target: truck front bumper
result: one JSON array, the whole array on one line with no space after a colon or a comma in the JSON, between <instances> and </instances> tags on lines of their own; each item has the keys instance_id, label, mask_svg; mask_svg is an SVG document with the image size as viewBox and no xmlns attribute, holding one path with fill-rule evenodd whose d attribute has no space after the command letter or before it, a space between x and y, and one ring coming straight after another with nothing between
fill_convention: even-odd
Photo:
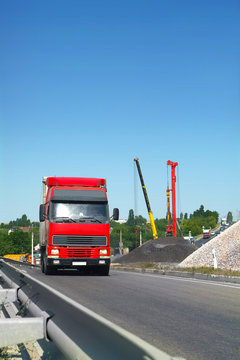
<instances>
[{"instance_id":1,"label":"truck front bumper","mask_svg":"<svg viewBox=\"0 0 240 360\"><path fill-rule=\"evenodd\" d=\"M110 265L110 258L99 258L95 259L85 258L47 258L47 265L62 268L78 268L82 266L84 267L87 266L97 266Z\"/></svg>"}]
</instances>

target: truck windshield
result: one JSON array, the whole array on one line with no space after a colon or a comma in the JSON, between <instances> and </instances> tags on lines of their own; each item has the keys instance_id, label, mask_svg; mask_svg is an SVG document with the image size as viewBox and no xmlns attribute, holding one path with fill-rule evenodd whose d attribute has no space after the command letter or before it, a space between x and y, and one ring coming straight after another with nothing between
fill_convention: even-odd
<instances>
[{"instance_id":1,"label":"truck windshield","mask_svg":"<svg viewBox=\"0 0 240 360\"><path fill-rule=\"evenodd\" d=\"M106 223L109 221L108 216L109 218L108 211L108 205L103 203L84 203L68 202L64 202L52 201L50 207L50 221L55 222L61 223L66 222L76 223L80 222L93 223Z\"/></svg>"}]
</instances>

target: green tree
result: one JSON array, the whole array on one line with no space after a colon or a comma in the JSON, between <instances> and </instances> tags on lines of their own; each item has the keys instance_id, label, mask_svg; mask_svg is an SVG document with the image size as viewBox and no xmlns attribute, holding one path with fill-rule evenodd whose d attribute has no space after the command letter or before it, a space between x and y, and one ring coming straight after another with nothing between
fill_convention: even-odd
<instances>
[{"instance_id":1,"label":"green tree","mask_svg":"<svg viewBox=\"0 0 240 360\"><path fill-rule=\"evenodd\" d=\"M180 223L181 221L182 223L183 219L184 216L182 212L180 214Z\"/></svg>"},{"instance_id":2,"label":"green tree","mask_svg":"<svg viewBox=\"0 0 240 360\"><path fill-rule=\"evenodd\" d=\"M23 214L21 218L16 218L18 219L9 222L9 226L10 228L14 226L21 227L26 227L31 225L31 221L28 219L26 214Z\"/></svg>"},{"instance_id":3,"label":"green tree","mask_svg":"<svg viewBox=\"0 0 240 360\"><path fill-rule=\"evenodd\" d=\"M227 215L227 223L232 224L233 220L233 217L232 212L229 211Z\"/></svg>"},{"instance_id":4,"label":"green tree","mask_svg":"<svg viewBox=\"0 0 240 360\"><path fill-rule=\"evenodd\" d=\"M199 209L194 211L192 215L191 213L189 219L187 219L187 214L184 215L184 220L181 225L182 230L184 235L188 235L189 231L191 231L192 235L196 235L201 234L203 225L206 228L213 228L217 225L219 215L217 211L204 210L204 206L202 204Z\"/></svg>"},{"instance_id":5,"label":"green tree","mask_svg":"<svg viewBox=\"0 0 240 360\"><path fill-rule=\"evenodd\" d=\"M217 211L212 211L208 210L204 211L204 207L202 204L199 209L194 211L193 214L190 215L190 218L194 217L195 218L199 218L199 217L203 218L203 217L207 218L205 217L209 217L213 216L216 220L216 224L218 221L219 215Z\"/></svg>"},{"instance_id":6,"label":"green tree","mask_svg":"<svg viewBox=\"0 0 240 360\"><path fill-rule=\"evenodd\" d=\"M12 242L9 238L9 237L7 233L0 233L0 256L4 256L4 255L13 253L14 249Z\"/></svg>"},{"instance_id":7,"label":"green tree","mask_svg":"<svg viewBox=\"0 0 240 360\"><path fill-rule=\"evenodd\" d=\"M17 254L29 252L31 251L31 238L30 233L25 233L22 231L12 231L8 236L9 240L12 244L13 248L13 254Z\"/></svg>"},{"instance_id":8,"label":"green tree","mask_svg":"<svg viewBox=\"0 0 240 360\"><path fill-rule=\"evenodd\" d=\"M124 224L120 224L112 220L110 224L111 229L110 238L110 244L111 248L115 248L119 247L120 233L120 229L122 232L122 239L124 247L128 247L131 251L134 248L139 245L140 231L142 235L142 241L144 242L153 238L152 235L152 231L150 223L147 223L146 219L140 215L134 218L134 213L132 209L129 212L129 216L128 221ZM166 229L166 223L167 225L166 219L156 219L155 223L159 236L164 236ZM136 227L138 227L137 240L136 239ZM162 232L160 233L160 227Z\"/></svg>"},{"instance_id":9,"label":"green tree","mask_svg":"<svg viewBox=\"0 0 240 360\"><path fill-rule=\"evenodd\" d=\"M25 227L30 225L31 223L29 219L28 219L26 214L22 215L22 217L20 221L20 223L21 225L19 226L24 226Z\"/></svg>"},{"instance_id":10,"label":"green tree","mask_svg":"<svg viewBox=\"0 0 240 360\"><path fill-rule=\"evenodd\" d=\"M192 219L188 219L184 220L183 224L181 226L181 230L182 228L183 235L188 236L190 230L193 236L195 236L201 233L202 231L201 225L196 222L196 221L191 218Z\"/></svg>"},{"instance_id":11,"label":"green tree","mask_svg":"<svg viewBox=\"0 0 240 360\"><path fill-rule=\"evenodd\" d=\"M156 219L155 222L156 227L157 231L159 237L161 237L165 236L167 225L167 221L164 217L164 219Z\"/></svg>"},{"instance_id":12,"label":"green tree","mask_svg":"<svg viewBox=\"0 0 240 360\"><path fill-rule=\"evenodd\" d=\"M136 225L135 224L134 212L132 208L131 210L130 208L129 213L128 219L126 224L130 226Z\"/></svg>"},{"instance_id":13,"label":"green tree","mask_svg":"<svg viewBox=\"0 0 240 360\"><path fill-rule=\"evenodd\" d=\"M118 224L113 226L110 235L110 244L111 248L117 248L119 247L120 235L120 231L122 231L122 239L124 247L128 247L131 251L135 246L136 237L135 230L135 226L131 226L124 224Z\"/></svg>"},{"instance_id":14,"label":"green tree","mask_svg":"<svg viewBox=\"0 0 240 360\"><path fill-rule=\"evenodd\" d=\"M145 224L147 223L147 219L140 215L139 216L135 216L135 225L136 225L140 226Z\"/></svg>"},{"instance_id":15,"label":"green tree","mask_svg":"<svg viewBox=\"0 0 240 360\"><path fill-rule=\"evenodd\" d=\"M194 217L197 217L204 216L204 207L202 204L199 209L194 211L193 214Z\"/></svg>"}]
</instances>

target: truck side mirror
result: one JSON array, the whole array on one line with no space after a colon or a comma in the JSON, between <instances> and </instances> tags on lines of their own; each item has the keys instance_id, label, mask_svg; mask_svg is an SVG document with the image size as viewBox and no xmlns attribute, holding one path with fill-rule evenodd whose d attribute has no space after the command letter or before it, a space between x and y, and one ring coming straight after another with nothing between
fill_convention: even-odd
<instances>
[{"instance_id":1,"label":"truck side mirror","mask_svg":"<svg viewBox=\"0 0 240 360\"><path fill-rule=\"evenodd\" d=\"M114 208L113 211L113 220L117 221L118 219L119 221L119 209L118 208Z\"/></svg>"},{"instance_id":2,"label":"truck side mirror","mask_svg":"<svg viewBox=\"0 0 240 360\"><path fill-rule=\"evenodd\" d=\"M46 221L45 220L45 216L46 218L45 213L45 204L41 204L39 210L39 218L40 222Z\"/></svg>"}]
</instances>

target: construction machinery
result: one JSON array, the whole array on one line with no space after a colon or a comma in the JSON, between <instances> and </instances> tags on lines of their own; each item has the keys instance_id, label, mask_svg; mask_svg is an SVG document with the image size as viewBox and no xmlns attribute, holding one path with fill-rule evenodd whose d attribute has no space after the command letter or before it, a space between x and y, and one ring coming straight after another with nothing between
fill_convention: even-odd
<instances>
[{"instance_id":1,"label":"construction machinery","mask_svg":"<svg viewBox=\"0 0 240 360\"><path fill-rule=\"evenodd\" d=\"M175 169L178 164L177 162L173 162L169 160L167 162L167 166L171 166L172 189L169 189L169 187L167 187L167 220L168 226L167 224L166 235L168 236L172 236L176 237L177 235L177 227L176 208L176 193L175 186L176 180ZM172 193L172 225L170 222L170 190Z\"/></svg>"},{"instance_id":2,"label":"construction machinery","mask_svg":"<svg viewBox=\"0 0 240 360\"><path fill-rule=\"evenodd\" d=\"M145 200L148 212L151 226L153 235L153 238L156 239L158 238L158 236L154 220L150 205L146 189L143 178L138 158L135 158L134 161L136 162L136 166L138 171L139 176L142 188Z\"/></svg>"},{"instance_id":3,"label":"construction machinery","mask_svg":"<svg viewBox=\"0 0 240 360\"><path fill-rule=\"evenodd\" d=\"M170 190L168 186L167 188L167 192L166 190L167 194L167 223L169 227L171 215L170 208Z\"/></svg>"}]
</instances>

